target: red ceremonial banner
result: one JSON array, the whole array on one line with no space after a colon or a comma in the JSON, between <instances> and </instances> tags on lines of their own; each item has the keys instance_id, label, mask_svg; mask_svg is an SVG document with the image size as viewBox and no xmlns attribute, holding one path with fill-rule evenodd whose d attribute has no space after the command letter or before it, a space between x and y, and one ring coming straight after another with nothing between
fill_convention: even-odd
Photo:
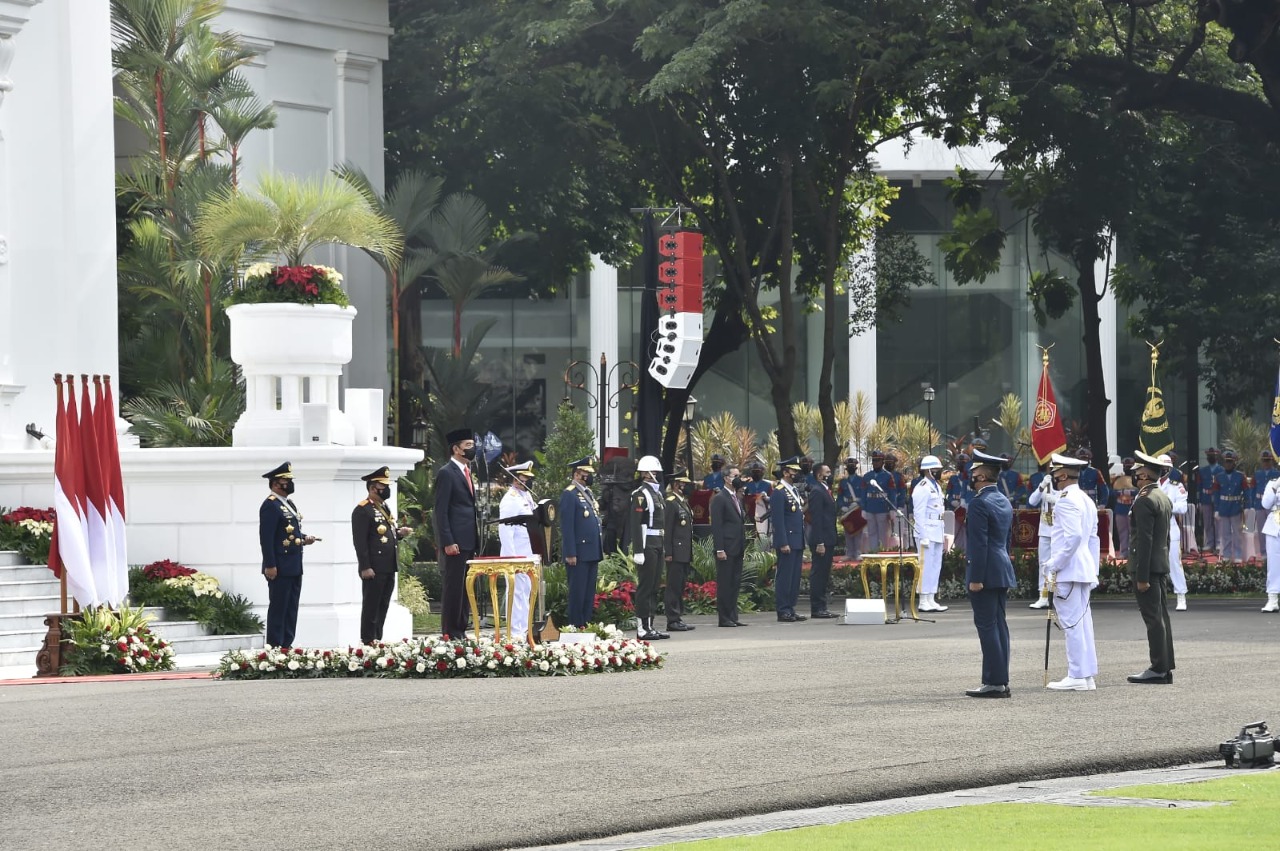
<instances>
[{"instance_id":1,"label":"red ceremonial banner","mask_svg":"<svg viewBox=\"0 0 1280 851\"><path fill-rule=\"evenodd\" d=\"M1048 351L1043 354L1042 374L1037 394L1037 399L1032 418L1031 435L1032 447L1037 459L1038 464L1045 464L1053 454L1063 452L1066 448L1066 438L1061 414L1049 375L1048 366Z\"/></svg>"},{"instance_id":2,"label":"red ceremonial banner","mask_svg":"<svg viewBox=\"0 0 1280 851\"><path fill-rule=\"evenodd\" d=\"M695 523L700 525L709 523L709 503L715 492L708 489L697 489L689 497L688 501L693 513Z\"/></svg>"}]
</instances>

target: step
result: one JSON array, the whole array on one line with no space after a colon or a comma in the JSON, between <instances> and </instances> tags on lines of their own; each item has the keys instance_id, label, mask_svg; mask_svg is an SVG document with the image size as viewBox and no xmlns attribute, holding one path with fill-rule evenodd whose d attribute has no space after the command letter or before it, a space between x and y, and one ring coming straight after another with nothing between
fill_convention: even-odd
<instances>
[{"instance_id":1,"label":"step","mask_svg":"<svg viewBox=\"0 0 1280 851\"><path fill-rule=\"evenodd\" d=\"M7 566L19 566L24 565L25 559L16 551L0 550L0 567Z\"/></svg>"},{"instance_id":2,"label":"step","mask_svg":"<svg viewBox=\"0 0 1280 851\"><path fill-rule=\"evenodd\" d=\"M11 581L9 577L0 575L0 601L17 597L52 596L59 598L61 593L59 581L46 571L46 576L37 578Z\"/></svg>"},{"instance_id":3,"label":"step","mask_svg":"<svg viewBox=\"0 0 1280 851\"><path fill-rule=\"evenodd\" d=\"M43 615L47 613L59 611L61 603L59 595L55 595L0 597L0 616L11 615Z\"/></svg>"},{"instance_id":4,"label":"step","mask_svg":"<svg viewBox=\"0 0 1280 851\"><path fill-rule=\"evenodd\" d=\"M25 647L0 649L0 668L19 666L31 666L33 673L35 668L36 656L40 646L39 642L33 645Z\"/></svg>"},{"instance_id":5,"label":"step","mask_svg":"<svg viewBox=\"0 0 1280 851\"><path fill-rule=\"evenodd\" d=\"M17 614L0 615L0 632L9 632L20 631L44 633L47 629L45 622L45 617L48 612ZM50 612L58 610L56 604Z\"/></svg>"},{"instance_id":6,"label":"step","mask_svg":"<svg viewBox=\"0 0 1280 851\"><path fill-rule=\"evenodd\" d=\"M47 630L42 628L37 630L22 630L0 631L0 652L41 645Z\"/></svg>"},{"instance_id":7,"label":"step","mask_svg":"<svg viewBox=\"0 0 1280 851\"><path fill-rule=\"evenodd\" d=\"M198 654L222 654L229 650L246 650L263 648L265 643L264 636L260 634L232 635L214 636L204 635L196 637L180 638L170 642L178 659L185 655Z\"/></svg>"},{"instance_id":8,"label":"step","mask_svg":"<svg viewBox=\"0 0 1280 851\"><path fill-rule=\"evenodd\" d=\"M150 625L153 632L171 643L181 639L206 636L206 629L197 621L153 621Z\"/></svg>"},{"instance_id":9,"label":"step","mask_svg":"<svg viewBox=\"0 0 1280 851\"><path fill-rule=\"evenodd\" d=\"M0 563L0 582L17 581L29 581L44 580L59 584L58 578L45 566L37 566L21 564L8 564ZM0 553L1 558L5 553Z\"/></svg>"}]
</instances>

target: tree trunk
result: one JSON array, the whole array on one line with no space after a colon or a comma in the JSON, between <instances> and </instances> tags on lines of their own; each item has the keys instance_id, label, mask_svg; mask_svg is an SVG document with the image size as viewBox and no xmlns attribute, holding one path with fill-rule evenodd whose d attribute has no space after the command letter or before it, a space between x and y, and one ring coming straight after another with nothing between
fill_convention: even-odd
<instances>
[{"instance_id":1,"label":"tree trunk","mask_svg":"<svg viewBox=\"0 0 1280 851\"><path fill-rule=\"evenodd\" d=\"M1110 403L1105 386L1100 335L1100 318L1098 306L1101 298L1098 294L1094 270L1095 257L1083 256L1087 252L1078 252L1075 259L1078 271L1077 285L1081 300L1084 351L1086 360L1087 406L1087 431L1095 465L1109 481L1109 466L1106 462L1110 448L1107 444L1106 413Z\"/></svg>"},{"instance_id":2,"label":"tree trunk","mask_svg":"<svg viewBox=\"0 0 1280 851\"><path fill-rule=\"evenodd\" d=\"M412 387L416 395L424 392L425 366L422 351L421 296L420 286L415 285L407 288L401 293L400 300L401 337L404 342L400 347L399 370L399 384L396 391L400 401L399 415L402 421L410 419L414 412L409 408L414 394L407 396L400 391L405 387ZM423 416L427 415L424 407Z\"/></svg>"},{"instance_id":3,"label":"tree trunk","mask_svg":"<svg viewBox=\"0 0 1280 851\"><path fill-rule=\"evenodd\" d=\"M1186 355L1183 378L1185 382L1187 439L1184 450L1187 467L1184 473L1185 483L1189 484L1191 477L1190 472L1198 465L1201 454L1199 427L1198 373L1195 367L1199 351L1193 347Z\"/></svg>"},{"instance_id":4,"label":"tree trunk","mask_svg":"<svg viewBox=\"0 0 1280 851\"><path fill-rule=\"evenodd\" d=\"M402 446L401 433L400 386L399 380L400 372L399 342L400 322L400 289L398 272L392 267L388 276L391 293L391 334L392 366L391 407L393 419L393 445Z\"/></svg>"},{"instance_id":5,"label":"tree trunk","mask_svg":"<svg viewBox=\"0 0 1280 851\"><path fill-rule=\"evenodd\" d=\"M778 226L781 240L778 270L779 313L777 335L781 337L780 362L774 363L766 329L757 327L753 336L761 353L761 361L770 380L770 396L778 423L778 442L780 453L783 458L798 454L799 442L792 411L791 391L795 376L797 335L795 326L796 318L792 280L794 248L794 184L792 162L789 155L784 155L780 163L782 175L781 194L781 213Z\"/></svg>"}]
</instances>

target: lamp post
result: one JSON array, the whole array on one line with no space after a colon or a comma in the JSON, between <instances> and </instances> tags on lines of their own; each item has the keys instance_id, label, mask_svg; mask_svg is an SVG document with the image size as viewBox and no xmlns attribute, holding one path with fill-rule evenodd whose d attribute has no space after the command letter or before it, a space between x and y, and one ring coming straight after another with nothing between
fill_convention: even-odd
<instances>
[{"instance_id":1,"label":"lamp post","mask_svg":"<svg viewBox=\"0 0 1280 851\"><path fill-rule=\"evenodd\" d=\"M609 368L606 355L602 353L598 369L586 361L572 361L564 372L565 400L569 401L569 388L582 390L588 397L588 408L596 408L598 418L597 431L599 447L598 457L603 459L609 420L609 410L619 408L620 394L625 390L635 390L639 385L637 364L625 360ZM618 388L612 393L607 392L611 378L616 378L619 383ZM595 390L587 385L588 375L596 380Z\"/></svg>"},{"instance_id":2,"label":"lamp post","mask_svg":"<svg viewBox=\"0 0 1280 851\"><path fill-rule=\"evenodd\" d=\"M694 479L692 437L692 425L697 404L697 399L690 395L687 399L683 418L686 440L686 475L692 480Z\"/></svg>"},{"instance_id":3,"label":"lamp post","mask_svg":"<svg viewBox=\"0 0 1280 851\"><path fill-rule=\"evenodd\" d=\"M428 425L420 413L415 419L412 425L411 436L412 445L416 448L421 449L426 449L428 442Z\"/></svg>"},{"instance_id":4,"label":"lamp post","mask_svg":"<svg viewBox=\"0 0 1280 851\"><path fill-rule=\"evenodd\" d=\"M923 399L926 403L927 407L927 423L932 430L932 404L936 396L936 392L932 385L927 385L923 390Z\"/></svg>"}]
</instances>

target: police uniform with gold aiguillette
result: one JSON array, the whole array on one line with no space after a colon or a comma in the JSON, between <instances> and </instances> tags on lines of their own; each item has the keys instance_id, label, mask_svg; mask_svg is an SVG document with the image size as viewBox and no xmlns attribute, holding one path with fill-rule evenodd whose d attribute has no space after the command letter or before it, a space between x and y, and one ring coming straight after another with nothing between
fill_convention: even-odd
<instances>
[{"instance_id":1,"label":"police uniform with gold aiguillette","mask_svg":"<svg viewBox=\"0 0 1280 851\"><path fill-rule=\"evenodd\" d=\"M370 499L364 499L353 509L351 520L353 543L357 558L358 575L370 569L375 573L371 579L362 577L361 642L367 645L382 640L384 623L395 588L398 568L398 527L392 511L384 502L380 504ZM361 478L365 482L391 487L389 467L383 467Z\"/></svg>"},{"instance_id":2,"label":"police uniform with gold aiguillette","mask_svg":"<svg viewBox=\"0 0 1280 851\"><path fill-rule=\"evenodd\" d=\"M275 579L268 579L269 601L266 630L266 644L277 647L291 647L295 638L303 571L303 549L305 537L301 527L302 517L292 500L272 492L262 503L259 513L259 534L263 559L262 570L274 567L277 571ZM288 461L262 476L270 482L276 479L286 479L288 492L292 492L293 472Z\"/></svg>"},{"instance_id":3,"label":"police uniform with gold aiguillette","mask_svg":"<svg viewBox=\"0 0 1280 851\"><path fill-rule=\"evenodd\" d=\"M683 490L692 483L686 474L681 472L674 477L670 495L666 496L664 547L667 568L664 606L668 631L691 631L694 627L683 623L683 593L692 559L694 515Z\"/></svg>"}]
</instances>

